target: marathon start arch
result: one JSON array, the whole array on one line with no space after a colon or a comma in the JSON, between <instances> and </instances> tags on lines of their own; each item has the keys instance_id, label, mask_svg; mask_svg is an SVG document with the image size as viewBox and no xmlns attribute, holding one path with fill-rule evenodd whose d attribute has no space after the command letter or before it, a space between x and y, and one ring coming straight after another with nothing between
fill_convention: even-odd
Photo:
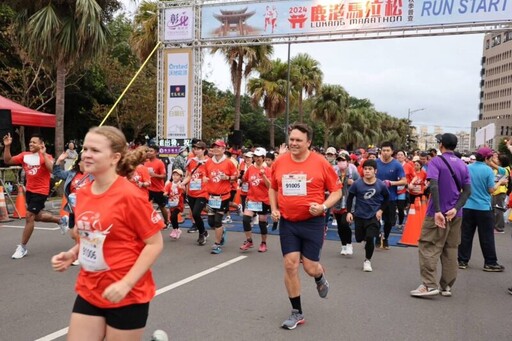
<instances>
[{"instance_id":1,"label":"marathon start arch","mask_svg":"<svg viewBox=\"0 0 512 341\"><path fill-rule=\"evenodd\" d=\"M201 138L202 104L202 58L205 48L263 44L280 44L408 37L480 33L506 29L512 20L512 0L293 0L271 1L227 1L206 0L202 1L159 1L159 37L163 47L158 51L157 114L157 139L169 146L186 145L189 138Z\"/></svg>"}]
</instances>

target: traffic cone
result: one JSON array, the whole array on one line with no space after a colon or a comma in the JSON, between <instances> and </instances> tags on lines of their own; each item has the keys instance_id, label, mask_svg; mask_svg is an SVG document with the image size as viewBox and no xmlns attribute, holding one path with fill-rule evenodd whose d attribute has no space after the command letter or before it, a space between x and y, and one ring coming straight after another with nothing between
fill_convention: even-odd
<instances>
[{"instance_id":1,"label":"traffic cone","mask_svg":"<svg viewBox=\"0 0 512 341\"><path fill-rule=\"evenodd\" d=\"M9 222L13 220L11 219L9 219L9 215L7 209L4 193L3 188L4 187L0 186L0 222Z\"/></svg>"},{"instance_id":2,"label":"traffic cone","mask_svg":"<svg viewBox=\"0 0 512 341\"><path fill-rule=\"evenodd\" d=\"M67 200L65 196L66 195L63 195L61 203L60 211L59 216L61 217L65 216L69 216L69 212L65 211L64 209L67 204Z\"/></svg>"},{"instance_id":3,"label":"traffic cone","mask_svg":"<svg viewBox=\"0 0 512 341\"><path fill-rule=\"evenodd\" d=\"M178 223L180 224L184 222L185 220L183 217L183 216L181 212L178 214Z\"/></svg>"},{"instance_id":4,"label":"traffic cone","mask_svg":"<svg viewBox=\"0 0 512 341\"><path fill-rule=\"evenodd\" d=\"M422 207L420 198L418 196L415 200L414 205L410 205L409 213L408 214L406 223L402 237L398 244L414 246L418 246L419 236L420 238L423 219L421 216Z\"/></svg>"},{"instance_id":5,"label":"traffic cone","mask_svg":"<svg viewBox=\"0 0 512 341\"><path fill-rule=\"evenodd\" d=\"M18 194L16 198L15 205L15 210L12 216L14 218L19 218L17 219L26 218L26 203L25 194L22 186L20 184L18 187Z\"/></svg>"}]
</instances>

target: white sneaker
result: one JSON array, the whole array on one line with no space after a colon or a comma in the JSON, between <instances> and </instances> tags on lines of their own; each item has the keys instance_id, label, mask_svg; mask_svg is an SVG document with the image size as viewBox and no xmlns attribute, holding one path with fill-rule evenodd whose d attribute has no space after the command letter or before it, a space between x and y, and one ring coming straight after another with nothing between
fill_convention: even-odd
<instances>
[{"instance_id":1,"label":"white sneaker","mask_svg":"<svg viewBox=\"0 0 512 341\"><path fill-rule=\"evenodd\" d=\"M168 336L166 332L162 330L157 330L152 334L151 341L167 341L169 340Z\"/></svg>"},{"instance_id":2,"label":"white sneaker","mask_svg":"<svg viewBox=\"0 0 512 341\"><path fill-rule=\"evenodd\" d=\"M67 230L68 230L69 218L67 215L63 215L60 219L58 223L59 228L62 235L66 234Z\"/></svg>"},{"instance_id":3,"label":"white sneaker","mask_svg":"<svg viewBox=\"0 0 512 341\"><path fill-rule=\"evenodd\" d=\"M430 296L434 296L439 294L439 289L437 288L429 288L423 284L422 284L416 289L411 291L410 294L411 296L418 297Z\"/></svg>"},{"instance_id":4,"label":"white sneaker","mask_svg":"<svg viewBox=\"0 0 512 341\"><path fill-rule=\"evenodd\" d=\"M340 255L347 255L347 245L342 245Z\"/></svg>"},{"instance_id":5,"label":"white sneaker","mask_svg":"<svg viewBox=\"0 0 512 341\"><path fill-rule=\"evenodd\" d=\"M370 260L365 260L363 264L363 271L366 272L371 272L373 271L372 268Z\"/></svg>"},{"instance_id":6,"label":"white sneaker","mask_svg":"<svg viewBox=\"0 0 512 341\"><path fill-rule=\"evenodd\" d=\"M228 216L222 220L223 225L224 224L228 223L232 223L232 220L230 216Z\"/></svg>"},{"instance_id":7,"label":"white sneaker","mask_svg":"<svg viewBox=\"0 0 512 341\"><path fill-rule=\"evenodd\" d=\"M334 219L333 218L332 223L333 228L334 226L338 226L337 221L338 220Z\"/></svg>"},{"instance_id":8,"label":"white sneaker","mask_svg":"<svg viewBox=\"0 0 512 341\"><path fill-rule=\"evenodd\" d=\"M14 253L11 257L13 259L20 259L26 256L28 252L28 250L21 245L17 245L17 247Z\"/></svg>"},{"instance_id":9,"label":"white sneaker","mask_svg":"<svg viewBox=\"0 0 512 341\"><path fill-rule=\"evenodd\" d=\"M346 255L353 255L353 245L351 244L347 244L346 247Z\"/></svg>"},{"instance_id":10,"label":"white sneaker","mask_svg":"<svg viewBox=\"0 0 512 341\"><path fill-rule=\"evenodd\" d=\"M243 207L240 203L238 206L238 214L239 216L243 216Z\"/></svg>"}]
</instances>

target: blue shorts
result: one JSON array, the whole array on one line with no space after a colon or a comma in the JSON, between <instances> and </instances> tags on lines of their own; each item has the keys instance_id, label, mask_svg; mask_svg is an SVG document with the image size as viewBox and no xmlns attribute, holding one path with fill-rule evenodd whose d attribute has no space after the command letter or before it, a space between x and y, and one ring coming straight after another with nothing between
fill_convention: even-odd
<instances>
[{"instance_id":1,"label":"blue shorts","mask_svg":"<svg viewBox=\"0 0 512 341\"><path fill-rule=\"evenodd\" d=\"M300 252L302 256L312 261L320 261L320 255L324 240L325 230L324 216L319 216L304 221L294 222L281 218L279 225L281 248L283 256L292 252Z\"/></svg>"}]
</instances>

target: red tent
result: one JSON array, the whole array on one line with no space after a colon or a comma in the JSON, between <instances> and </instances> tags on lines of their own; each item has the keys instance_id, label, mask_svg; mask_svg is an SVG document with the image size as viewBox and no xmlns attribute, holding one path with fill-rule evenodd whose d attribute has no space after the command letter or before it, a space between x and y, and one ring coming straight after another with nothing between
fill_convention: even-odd
<instances>
[{"instance_id":1,"label":"red tent","mask_svg":"<svg viewBox=\"0 0 512 341\"><path fill-rule=\"evenodd\" d=\"M41 127L56 128L56 119L55 115L51 114L42 113L32 109L26 107L20 104L14 102L4 97L0 96L0 109L4 109L11 110L12 116L12 125L31 126Z\"/></svg>"}]
</instances>

